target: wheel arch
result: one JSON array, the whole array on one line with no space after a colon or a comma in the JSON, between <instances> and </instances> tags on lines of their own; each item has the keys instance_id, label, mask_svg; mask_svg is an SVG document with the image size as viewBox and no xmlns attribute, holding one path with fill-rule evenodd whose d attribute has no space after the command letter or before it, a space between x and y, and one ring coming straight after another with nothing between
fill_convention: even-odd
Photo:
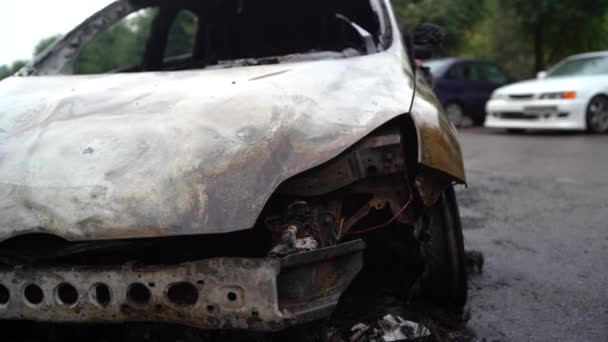
<instances>
[{"instance_id":1,"label":"wheel arch","mask_svg":"<svg viewBox=\"0 0 608 342\"><path fill-rule=\"evenodd\" d=\"M591 100L597 97L603 97L608 98L608 91L604 92L601 92L597 93L590 98L589 102L590 104Z\"/></svg>"}]
</instances>

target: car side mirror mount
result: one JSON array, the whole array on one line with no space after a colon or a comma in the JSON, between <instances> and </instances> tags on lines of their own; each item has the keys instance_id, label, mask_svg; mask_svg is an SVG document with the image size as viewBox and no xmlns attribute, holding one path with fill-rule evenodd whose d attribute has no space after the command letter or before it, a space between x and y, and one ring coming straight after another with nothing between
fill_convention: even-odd
<instances>
[{"instance_id":1,"label":"car side mirror mount","mask_svg":"<svg viewBox=\"0 0 608 342\"><path fill-rule=\"evenodd\" d=\"M537 73L537 79L543 79L547 77L547 72L545 71L541 71Z\"/></svg>"}]
</instances>

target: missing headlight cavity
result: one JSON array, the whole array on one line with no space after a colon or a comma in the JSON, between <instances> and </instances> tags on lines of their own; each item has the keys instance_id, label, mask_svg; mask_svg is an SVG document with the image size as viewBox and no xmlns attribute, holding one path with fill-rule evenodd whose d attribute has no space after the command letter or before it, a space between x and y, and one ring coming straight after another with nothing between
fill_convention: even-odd
<instances>
[{"instance_id":1,"label":"missing headlight cavity","mask_svg":"<svg viewBox=\"0 0 608 342\"><path fill-rule=\"evenodd\" d=\"M170 285L167 292L167 296L171 303L180 306L192 306L196 304L199 297L198 290L193 284L186 282L183 282L171 285Z\"/></svg>"},{"instance_id":2,"label":"missing headlight cavity","mask_svg":"<svg viewBox=\"0 0 608 342\"><path fill-rule=\"evenodd\" d=\"M277 244L268 255L286 255L334 245L349 240L348 236L371 227L388 227L397 224L413 224L416 218L410 207L413 197L408 168L408 159L415 159L416 155L406 155L406 145L415 144L416 136L404 136L403 131L408 129L404 122L408 119L398 118L381 127L334 159L284 182L269 203L263 216L267 229L274 233L274 240Z\"/></svg>"}]
</instances>

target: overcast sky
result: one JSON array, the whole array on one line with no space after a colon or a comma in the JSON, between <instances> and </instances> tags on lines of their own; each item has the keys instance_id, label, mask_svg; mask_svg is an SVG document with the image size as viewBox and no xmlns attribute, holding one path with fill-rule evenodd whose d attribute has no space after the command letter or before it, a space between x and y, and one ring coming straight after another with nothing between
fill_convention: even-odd
<instances>
[{"instance_id":1,"label":"overcast sky","mask_svg":"<svg viewBox=\"0 0 608 342\"><path fill-rule=\"evenodd\" d=\"M7 64L19 59L31 59L35 45L42 39L59 33L65 34L89 16L114 0L0 0L0 65Z\"/></svg>"}]
</instances>

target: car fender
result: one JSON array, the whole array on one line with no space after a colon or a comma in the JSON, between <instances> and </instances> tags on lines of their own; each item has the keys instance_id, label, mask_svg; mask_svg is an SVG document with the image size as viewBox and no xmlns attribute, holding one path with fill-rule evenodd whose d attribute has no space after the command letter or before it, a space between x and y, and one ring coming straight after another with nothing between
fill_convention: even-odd
<instances>
[{"instance_id":1,"label":"car fender","mask_svg":"<svg viewBox=\"0 0 608 342\"><path fill-rule=\"evenodd\" d=\"M416 128L418 140L418 163L432 169L442 172L457 183L466 184L466 177L461 147L457 138L457 131L453 124L449 121L446 115L445 110L427 83L418 78L416 93L410 112Z\"/></svg>"}]
</instances>

